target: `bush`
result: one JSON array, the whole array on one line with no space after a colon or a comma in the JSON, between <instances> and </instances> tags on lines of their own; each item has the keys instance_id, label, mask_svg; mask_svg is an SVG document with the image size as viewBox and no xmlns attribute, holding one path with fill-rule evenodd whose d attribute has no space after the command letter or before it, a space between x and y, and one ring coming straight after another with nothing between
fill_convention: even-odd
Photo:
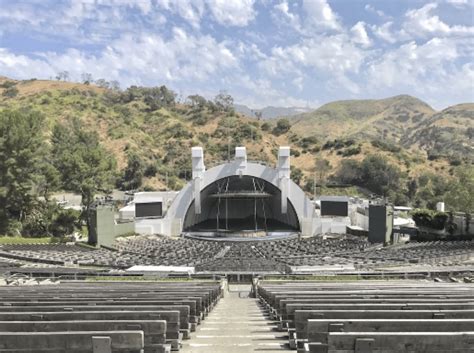
<instances>
[{"instance_id":1,"label":"bush","mask_svg":"<svg viewBox=\"0 0 474 353\"><path fill-rule=\"evenodd\" d=\"M458 156L454 156L456 157L452 157L449 161L449 164L452 166L460 166L462 163L462 159Z\"/></svg>"},{"instance_id":2,"label":"bush","mask_svg":"<svg viewBox=\"0 0 474 353\"><path fill-rule=\"evenodd\" d=\"M12 98L17 96L19 92L17 88L15 87L10 87L6 89L5 89L3 93L2 94L3 96L8 98Z\"/></svg>"},{"instance_id":3,"label":"bush","mask_svg":"<svg viewBox=\"0 0 474 353\"><path fill-rule=\"evenodd\" d=\"M303 176L302 170L296 167L292 166L291 167L291 179L299 186Z\"/></svg>"},{"instance_id":4,"label":"bush","mask_svg":"<svg viewBox=\"0 0 474 353\"><path fill-rule=\"evenodd\" d=\"M448 218L448 214L443 212L439 212L428 210L416 210L412 213L412 217L418 227L425 227L437 230L442 230L445 228Z\"/></svg>"},{"instance_id":5,"label":"bush","mask_svg":"<svg viewBox=\"0 0 474 353\"><path fill-rule=\"evenodd\" d=\"M270 124L266 122L261 125L261 130L264 131L269 131L270 129Z\"/></svg>"},{"instance_id":6,"label":"bush","mask_svg":"<svg viewBox=\"0 0 474 353\"><path fill-rule=\"evenodd\" d=\"M371 142L372 146L373 146L380 149L381 150L396 153L401 151L401 148L390 143L379 140L372 140Z\"/></svg>"},{"instance_id":7,"label":"bush","mask_svg":"<svg viewBox=\"0 0 474 353\"><path fill-rule=\"evenodd\" d=\"M16 82L12 81L8 81L8 80L6 81L1 84L0 83L0 88L4 88L7 89L15 86L16 84Z\"/></svg>"},{"instance_id":8,"label":"bush","mask_svg":"<svg viewBox=\"0 0 474 353\"><path fill-rule=\"evenodd\" d=\"M348 157L350 156L359 154L361 151L361 145L355 147L351 147L342 151L341 154L344 157ZM339 155L339 152L338 153Z\"/></svg>"},{"instance_id":9,"label":"bush","mask_svg":"<svg viewBox=\"0 0 474 353\"><path fill-rule=\"evenodd\" d=\"M316 137L312 136L308 137L305 137L298 141L297 144L300 147L304 149L307 149L318 143L318 139Z\"/></svg>"},{"instance_id":10,"label":"bush","mask_svg":"<svg viewBox=\"0 0 474 353\"><path fill-rule=\"evenodd\" d=\"M355 143L355 139L336 139L332 140L328 140L322 147L323 150L331 149L335 149L336 150L351 146Z\"/></svg>"},{"instance_id":11,"label":"bush","mask_svg":"<svg viewBox=\"0 0 474 353\"><path fill-rule=\"evenodd\" d=\"M146 177L154 177L157 173L158 170L156 165L154 164L150 164L145 168L144 175Z\"/></svg>"},{"instance_id":12,"label":"bush","mask_svg":"<svg viewBox=\"0 0 474 353\"><path fill-rule=\"evenodd\" d=\"M289 120L284 118L278 120L276 125L274 129L273 130L273 134L276 135L280 135L285 133L289 131L291 127Z\"/></svg>"},{"instance_id":13,"label":"bush","mask_svg":"<svg viewBox=\"0 0 474 353\"><path fill-rule=\"evenodd\" d=\"M62 237L73 234L75 230L80 228L80 212L72 209L61 209L56 215L51 225L50 232L55 237Z\"/></svg>"}]
</instances>

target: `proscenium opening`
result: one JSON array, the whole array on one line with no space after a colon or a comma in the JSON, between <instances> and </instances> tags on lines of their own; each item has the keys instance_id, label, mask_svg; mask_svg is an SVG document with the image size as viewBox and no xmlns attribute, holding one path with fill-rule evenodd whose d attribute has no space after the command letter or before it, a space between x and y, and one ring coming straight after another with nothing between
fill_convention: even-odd
<instances>
[{"instance_id":1,"label":"proscenium opening","mask_svg":"<svg viewBox=\"0 0 474 353\"><path fill-rule=\"evenodd\" d=\"M281 213L281 189L262 179L251 176L230 176L214 182L201 191L201 214L195 214L194 200L190 206L185 217L183 231L188 232L225 232L236 233L249 231L250 232L277 232L281 231L290 232L297 232L301 230L296 212L289 199L286 215Z\"/></svg>"}]
</instances>

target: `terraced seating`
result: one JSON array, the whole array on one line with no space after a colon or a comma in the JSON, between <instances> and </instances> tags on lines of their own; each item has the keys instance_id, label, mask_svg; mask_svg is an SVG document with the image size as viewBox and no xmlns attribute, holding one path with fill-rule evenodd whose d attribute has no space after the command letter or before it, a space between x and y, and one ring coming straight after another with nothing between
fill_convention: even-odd
<instances>
[{"instance_id":1,"label":"terraced seating","mask_svg":"<svg viewBox=\"0 0 474 353\"><path fill-rule=\"evenodd\" d=\"M260 243L255 246L261 254L267 257L290 266L306 266L323 265L341 263L350 263L348 257L353 254L363 251L371 245L367 240L357 237L345 236L347 237L341 237L324 239L319 237L305 238L298 240L285 240L266 243Z\"/></svg>"},{"instance_id":2,"label":"terraced seating","mask_svg":"<svg viewBox=\"0 0 474 353\"><path fill-rule=\"evenodd\" d=\"M63 332L30 332L26 333L10 332L0 332L0 351L10 353L22 352L31 353L47 352L56 353L62 352L81 353L104 353L108 352L121 353L142 353L144 346L144 339L143 331L109 331Z\"/></svg>"},{"instance_id":3,"label":"terraced seating","mask_svg":"<svg viewBox=\"0 0 474 353\"><path fill-rule=\"evenodd\" d=\"M76 264L83 265L90 265L111 266L121 268L128 267L138 259L133 258L126 262L125 259L117 259L112 252L106 249L95 249L74 245L52 244L25 244L23 245L6 245L0 246L0 255L7 258L47 264L58 265Z\"/></svg>"},{"instance_id":4,"label":"terraced seating","mask_svg":"<svg viewBox=\"0 0 474 353\"><path fill-rule=\"evenodd\" d=\"M284 273L288 271L288 267L283 264L261 255L263 254L257 249L257 243L252 242L251 244L245 243L226 243L226 251L220 256L208 261L204 261L201 265L197 266L197 270L201 272L209 271L210 272L263 272L277 272Z\"/></svg>"},{"instance_id":5,"label":"terraced seating","mask_svg":"<svg viewBox=\"0 0 474 353\"><path fill-rule=\"evenodd\" d=\"M175 239L164 237L155 236L153 237L141 237L127 238L116 242L115 246L121 253L130 254L143 255L143 264L148 265L154 265L156 264L168 266L195 266L206 260L214 258L219 252L223 250L224 245L218 242L200 241L185 238Z\"/></svg>"},{"instance_id":6,"label":"terraced seating","mask_svg":"<svg viewBox=\"0 0 474 353\"><path fill-rule=\"evenodd\" d=\"M258 286L257 291L260 301L272 317L280 322L280 329L288 331L291 348L297 348L299 352L356 352L401 352L395 348L401 341L414 352L448 352L450 339L440 342L436 337L456 336L458 340L452 347L457 347L456 352L472 352L465 347L472 347L474 332L474 286L469 284L417 282L372 282L335 283L297 282L263 282Z\"/></svg>"},{"instance_id":7,"label":"terraced seating","mask_svg":"<svg viewBox=\"0 0 474 353\"><path fill-rule=\"evenodd\" d=\"M199 272L212 272L227 273L232 272L263 273L267 272L282 273L291 273L292 268L309 266L338 267L362 270L371 270L376 267L419 264L458 265L474 256L474 241L452 241L418 242L386 247L370 244L363 238L351 236L336 236L325 239L319 237L266 241L220 242L182 238L178 239L159 236L138 236L118 240L114 246L116 251L104 248L93 249L72 245L9 245L0 246L0 257L22 261L61 266L78 265L123 269L136 265L191 266Z\"/></svg>"},{"instance_id":8,"label":"terraced seating","mask_svg":"<svg viewBox=\"0 0 474 353\"><path fill-rule=\"evenodd\" d=\"M412 242L402 245L369 250L364 252L357 253L352 256L355 262L363 264L378 263L431 263L441 264L439 263L455 264L470 257L474 256L474 241L431 241L429 242Z\"/></svg>"},{"instance_id":9,"label":"terraced seating","mask_svg":"<svg viewBox=\"0 0 474 353\"><path fill-rule=\"evenodd\" d=\"M146 352L167 352L171 349L179 350L181 339L190 339L190 332L194 330L215 306L222 294L220 284L215 282L191 282L181 283L177 282L149 283L124 282L119 284L109 283L84 283L78 282L51 286L0 287L0 330L0 342L5 336L5 344L0 346L0 352L20 349L13 342L26 334L31 334L33 342L44 342L44 332L49 332L58 341L53 346L61 347L71 342L90 340L95 333L87 334L88 331L100 331L102 336L112 336L112 346L116 337L115 332L130 331L140 331L143 337L143 347L138 347L137 353L143 348ZM60 332L67 331L79 333L70 337ZM91 352L90 348L81 348L83 352ZM86 347L78 343L77 347ZM135 352L131 348L126 352ZM61 352L60 348L53 352ZM117 352L123 351L118 348Z\"/></svg>"}]
</instances>

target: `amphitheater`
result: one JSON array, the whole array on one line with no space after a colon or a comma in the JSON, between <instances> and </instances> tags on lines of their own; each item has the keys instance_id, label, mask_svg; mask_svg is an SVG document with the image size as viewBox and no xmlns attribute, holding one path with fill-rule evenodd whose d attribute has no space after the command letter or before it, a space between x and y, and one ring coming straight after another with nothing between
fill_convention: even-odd
<instances>
[{"instance_id":1,"label":"amphitheater","mask_svg":"<svg viewBox=\"0 0 474 353\"><path fill-rule=\"evenodd\" d=\"M0 245L0 352L97 353L181 352L185 353L306 352L329 353L474 352L474 240L411 242L392 245L368 241L367 237L344 234L315 234L311 206L306 197L288 179L286 154L283 150L277 170L247 164L243 153L238 161L204 173L200 152L195 154L195 178L177 197L168 210L169 217L139 224L148 234L156 226L163 230L162 235L146 234L115 238L106 246L94 247L78 243L58 244ZM230 211L224 207L234 204Z\"/></svg>"}]
</instances>

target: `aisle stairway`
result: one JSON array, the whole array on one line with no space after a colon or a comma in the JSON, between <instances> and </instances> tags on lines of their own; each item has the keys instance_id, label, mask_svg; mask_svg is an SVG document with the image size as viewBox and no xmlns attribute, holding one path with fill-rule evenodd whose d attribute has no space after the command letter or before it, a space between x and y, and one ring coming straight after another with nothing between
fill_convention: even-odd
<instances>
[{"instance_id":1,"label":"aisle stairway","mask_svg":"<svg viewBox=\"0 0 474 353\"><path fill-rule=\"evenodd\" d=\"M245 285L230 285L229 293L224 297L193 335L191 340L183 341L182 353L237 353L260 352L275 353L288 351L288 338L284 333L276 331L276 323L270 320L258 304L257 300L247 297L251 286Z\"/></svg>"}]
</instances>

